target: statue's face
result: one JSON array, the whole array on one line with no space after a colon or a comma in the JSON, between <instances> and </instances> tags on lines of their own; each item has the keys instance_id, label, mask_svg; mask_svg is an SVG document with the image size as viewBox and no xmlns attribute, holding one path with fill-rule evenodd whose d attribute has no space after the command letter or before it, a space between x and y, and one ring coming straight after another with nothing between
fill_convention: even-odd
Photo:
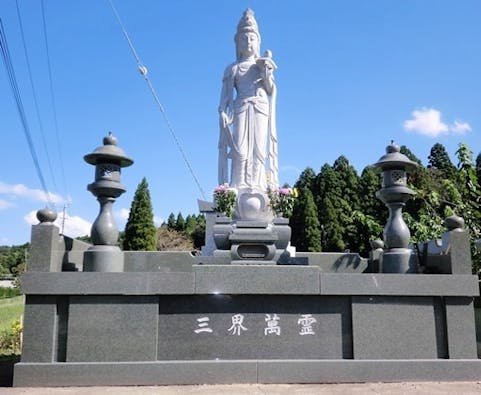
<instances>
[{"instance_id":1,"label":"statue's face","mask_svg":"<svg viewBox=\"0 0 481 395\"><path fill-rule=\"evenodd\" d=\"M242 34L238 37L238 41L237 43L240 54L246 57L253 56L255 55L259 44L258 36L255 33L249 32Z\"/></svg>"}]
</instances>

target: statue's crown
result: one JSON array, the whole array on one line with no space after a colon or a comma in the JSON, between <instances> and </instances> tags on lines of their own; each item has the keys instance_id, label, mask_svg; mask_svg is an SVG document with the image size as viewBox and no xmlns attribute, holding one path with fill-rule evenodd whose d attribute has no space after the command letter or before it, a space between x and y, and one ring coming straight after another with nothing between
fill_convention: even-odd
<instances>
[{"instance_id":1,"label":"statue's crown","mask_svg":"<svg viewBox=\"0 0 481 395\"><path fill-rule=\"evenodd\" d=\"M238 24L237 29L237 34L240 34L246 32L253 32L259 35L258 26L254 16L254 12L249 8L247 8L244 12Z\"/></svg>"}]
</instances>

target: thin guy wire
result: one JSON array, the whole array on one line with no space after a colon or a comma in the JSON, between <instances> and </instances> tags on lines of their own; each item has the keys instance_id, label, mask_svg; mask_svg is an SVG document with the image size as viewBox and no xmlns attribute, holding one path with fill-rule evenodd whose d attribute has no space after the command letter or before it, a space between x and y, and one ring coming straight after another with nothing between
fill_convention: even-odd
<instances>
[{"instance_id":1,"label":"thin guy wire","mask_svg":"<svg viewBox=\"0 0 481 395\"><path fill-rule=\"evenodd\" d=\"M63 158L60 140L60 136L59 132L55 98L53 84L53 80L52 75L47 33L44 0L42 0L41 3L42 17L43 25L43 29L47 60L49 81L51 100L54 121L56 140L60 165L62 179L64 191L68 196L68 189L65 174Z\"/></svg>"},{"instance_id":2,"label":"thin guy wire","mask_svg":"<svg viewBox=\"0 0 481 395\"><path fill-rule=\"evenodd\" d=\"M175 133L172 125L168 118L166 113L150 80L147 75L146 68L142 63L124 26L117 11L114 6L112 0L108 0L111 8L118 22L127 41L131 51L137 63L139 69L144 78L145 79L163 117L169 131L184 161L200 192L203 199L206 199L204 191L182 147L182 146Z\"/></svg>"}]
</instances>

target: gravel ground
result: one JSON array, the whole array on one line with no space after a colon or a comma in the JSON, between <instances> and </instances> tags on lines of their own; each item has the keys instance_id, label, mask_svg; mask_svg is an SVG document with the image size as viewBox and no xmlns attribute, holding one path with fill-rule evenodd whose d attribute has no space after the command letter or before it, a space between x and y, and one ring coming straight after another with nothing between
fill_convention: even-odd
<instances>
[{"instance_id":1,"label":"gravel ground","mask_svg":"<svg viewBox=\"0 0 481 395\"><path fill-rule=\"evenodd\" d=\"M95 395L99 394L124 395L142 395L146 394L167 395L293 395L326 394L332 395L381 394L397 395L412 394L424 394L428 395L443 394L455 395L459 394L466 395L481 395L481 381L477 382L420 382L398 383L375 383L341 384L291 385L262 385L256 384L224 385L173 386L113 387L73 387L51 388L0 388L0 394L11 395L23 394L28 395Z\"/></svg>"}]
</instances>

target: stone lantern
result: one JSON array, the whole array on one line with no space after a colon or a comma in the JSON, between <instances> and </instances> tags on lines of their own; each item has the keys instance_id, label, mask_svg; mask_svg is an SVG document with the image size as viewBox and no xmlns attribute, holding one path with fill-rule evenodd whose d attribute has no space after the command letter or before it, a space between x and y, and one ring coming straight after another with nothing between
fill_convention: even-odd
<instances>
[{"instance_id":1,"label":"stone lantern","mask_svg":"<svg viewBox=\"0 0 481 395\"><path fill-rule=\"evenodd\" d=\"M417 265L416 256L412 254L412 250L408 248L410 239L410 232L402 217L402 210L407 200L415 193L411 189L407 187L407 171L416 168L418 165L400 152L400 147L392 142L386 149L386 154L381 157L373 166L382 172L382 188L376 193L376 197L382 201L389 209L389 217L383 232L383 237L386 248L380 258L380 271L386 273L417 273Z\"/></svg>"},{"instance_id":2,"label":"stone lantern","mask_svg":"<svg viewBox=\"0 0 481 395\"><path fill-rule=\"evenodd\" d=\"M127 191L120 181L121 168L129 166L133 164L133 160L125 155L124 151L117 146L117 140L110 131L108 136L104 137L103 141L103 145L95 149L95 151L84 156L84 159L87 163L95 166L95 182L88 185L87 189L96 197L100 204L100 211L98 216L92 225L91 234L93 245L85 254L84 259L84 271L101 271L114 272L123 271L123 255L118 245L118 237L119 233L112 212L112 206L118 196Z\"/></svg>"}]
</instances>

